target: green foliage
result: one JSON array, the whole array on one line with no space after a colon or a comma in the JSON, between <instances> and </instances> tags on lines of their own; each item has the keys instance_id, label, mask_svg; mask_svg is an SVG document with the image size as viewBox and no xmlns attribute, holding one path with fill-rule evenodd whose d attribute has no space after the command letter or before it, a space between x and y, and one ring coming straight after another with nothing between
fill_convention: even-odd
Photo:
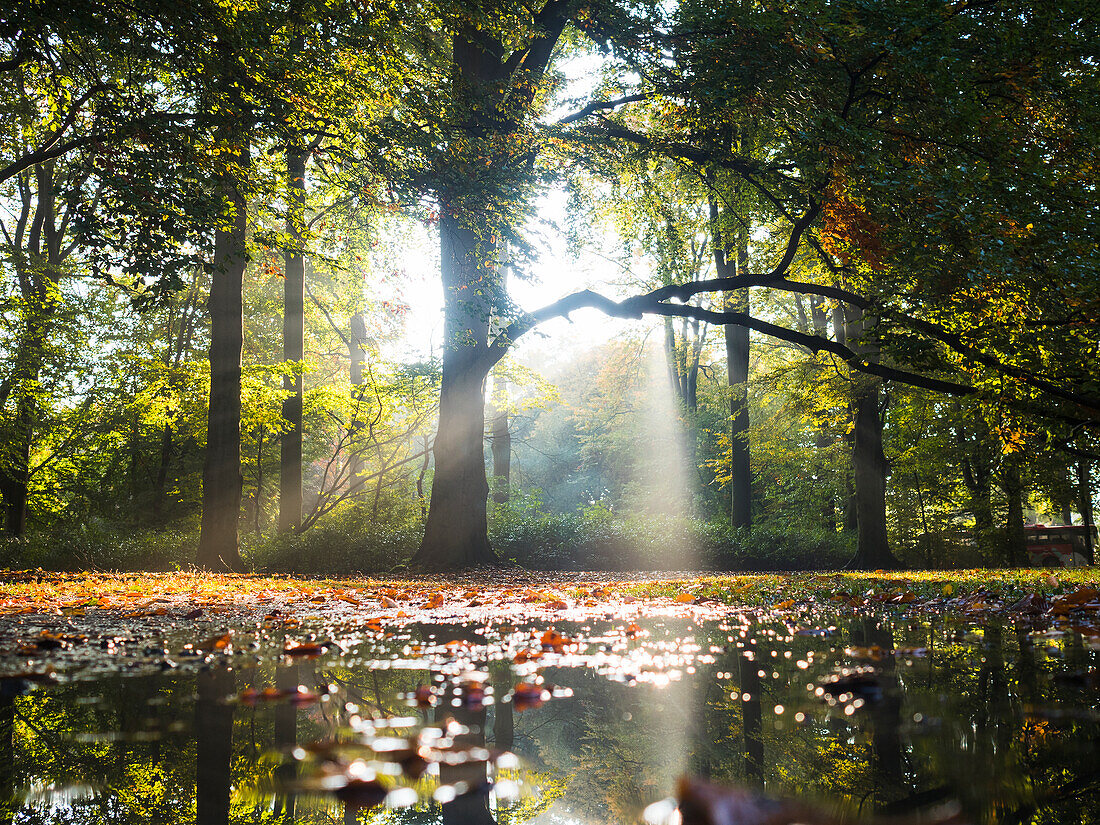
<instances>
[{"instance_id":1,"label":"green foliage","mask_svg":"<svg viewBox=\"0 0 1100 825\"><path fill-rule=\"evenodd\" d=\"M373 520L369 508L357 503L352 503L337 509L315 527L303 533L280 535L260 540L242 551L247 563L258 571L279 573L324 574L387 573L408 561L420 542L421 526L415 523L396 523Z\"/></svg>"},{"instance_id":2,"label":"green foliage","mask_svg":"<svg viewBox=\"0 0 1100 825\"><path fill-rule=\"evenodd\" d=\"M851 536L763 524L750 530L732 528L727 522L675 516L616 515L598 504L578 514L547 513L541 510L537 498L523 497L516 505L497 505L492 514L489 536L499 556L527 568L545 570L681 570L698 569L750 571L836 569L846 564L855 552Z\"/></svg>"},{"instance_id":3,"label":"green foliage","mask_svg":"<svg viewBox=\"0 0 1100 825\"><path fill-rule=\"evenodd\" d=\"M193 562L197 523L179 522L170 530L135 530L131 527L97 518L76 524L57 525L47 530L36 531L23 538L0 537L0 567L11 569L41 569L64 571L89 570L114 571L166 571L189 568Z\"/></svg>"}]
</instances>

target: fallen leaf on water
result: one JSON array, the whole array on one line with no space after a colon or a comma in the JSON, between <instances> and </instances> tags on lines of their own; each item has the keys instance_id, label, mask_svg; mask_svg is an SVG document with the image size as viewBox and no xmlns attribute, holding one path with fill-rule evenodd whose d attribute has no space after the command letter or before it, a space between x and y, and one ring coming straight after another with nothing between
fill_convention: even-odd
<instances>
[{"instance_id":1,"label":"fallen leaf on water","mask_svg":"<svg viewBox=\"0 0 1100 825\"><path fill-rule=\"evenodd\" d=\"M328 646L324 643L304 643L285 647L283 651L285 655L297 657L299 656L310 657L315 657L321 655Z\"/></svg>"},{"instance_id":2,"label":"fallen leaf on water","mask_svg":"<svg viewBox=\"0 0 1100 825\"><path fill-rule=\"evenodd\" d=\"M571 640L563 636L555 630L552 629L545 632L540 639L540 643L544 650L549 650L557 653L561 653L565 646L572 644Z\"/></svg>"},{"instance_id":3,"label":"fallen leaf on water","mask_svg":"<svg viewBox=\"0 0 1100 825\"><path fill-rule=\"evenodd\" d=\"M220 651L225 649L231 644L232 638L232 632L227 633L210 637L198 645L193 646L196 650L211 651Z\"/></svg>"},{"instance_id":4,"label":"fallen leaf on water","mask_svg":"<svg viewBox=\"0 0 1100 825\"><path fill-rule=\"evenodd\" d=\"M550 693L543 686L527 682L521 682L514 687L512 702L517 711L539 708L550 697Z\"/></svg>"}]
</instances>

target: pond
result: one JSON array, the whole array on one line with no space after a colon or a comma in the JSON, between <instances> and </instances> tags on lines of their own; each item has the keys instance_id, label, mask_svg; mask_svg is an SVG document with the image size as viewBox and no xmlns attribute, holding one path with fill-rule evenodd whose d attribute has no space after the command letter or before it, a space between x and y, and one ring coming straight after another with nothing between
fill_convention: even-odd
<instances>
[{"instance_id":1,"label":"pond","mask_svg":"<svg viewBox=\"0 0 1100 825\"><path fill-rule=\"evenodd\" d=\"M644 615L544 624L486 622L317 625L267 621L229 628L211 623L209 639L175 629L149 638L119 638L95 643L130 651L111 668L60 659L56 678L7 670L0 698L0 823L352 823L618 823L846 821L900 817L907 821L1078 823L1096 821L1100 769L1097 652L1073 630L1049 631L1020 622L903 615L885 608L856 614L809 608L794 615L733 609L718 615ZM785 801L770 807L751 801L758 795ZM685 795L683 814L674 807L677 793Z\"/></svg>"}]
</instances>

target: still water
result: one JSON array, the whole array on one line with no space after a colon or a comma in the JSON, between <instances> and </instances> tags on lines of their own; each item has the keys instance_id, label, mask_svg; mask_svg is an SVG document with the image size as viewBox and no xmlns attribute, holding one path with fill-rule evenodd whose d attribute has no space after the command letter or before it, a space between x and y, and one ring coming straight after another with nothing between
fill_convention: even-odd
<instances>
[{"instance_id":1,"label":"still water","mask_svg":"<svg viewBox=\"0 0 1100 825\"><path fill-rule=\"evenodd\" d=\"M0 684L0 822L6 823L614 823L677 822L672 803L681 776L799 802L823 821L953 815L963 822L1093 823L1100 812L1100 688L1096 652L1081 636L998 622L982 623L881 614L854 617L809 612L797 618L747 613L705 621L673 616L557 626L409 624L397 629L296 627L291 635L268 623L201 640L171 633L151 640L120 638L112 648L131 652L106 665L61 666L56 684L8 676Z\"/></svg>"}]
</instances>

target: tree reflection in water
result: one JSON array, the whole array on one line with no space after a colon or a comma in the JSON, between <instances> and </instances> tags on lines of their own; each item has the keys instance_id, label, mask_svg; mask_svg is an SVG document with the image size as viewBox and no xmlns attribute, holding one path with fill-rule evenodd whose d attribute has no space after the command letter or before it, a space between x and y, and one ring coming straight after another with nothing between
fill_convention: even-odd
<instances>
[{"instance_id":1,"label":"tree reflection in water","mask_svg":"<svg viewBox=\"0 0 1100 825\"><path fill-rule=\"evenodd\" d=\"M546 680L572 689L574 695L517 712L510 703L453 707L450 698L423 714L398 697L442 674L444 665L377 668L348 656L312 673L313 664L261 661L254 672L222 667L135 677L115 676L37 687L15 679L4 680L0 701L0 823L241 823L418 823L515 825L533 817L542 825L559 815L582 823L637 822L644 806L672 793L681 773L813 804L830 816L912 815L928 805L957 801L971 822L1097 822L1092 800L1100 788L1097 653L1075 633L1036 635L1024 624L930 622L916 619L860 617L825 637L774 622L749 621L699 627L669 622L650 625L652 650L673 651L690 634L711 657L660 687L639 667L606 673L555 666L541 671ZM352 707L368 718L414 717L418 725L444 724L449 717L466 728L460 745L517 752L531 791L515 808L496 807L483 760L440 766L438 778L421 784L421 803L411 809L343 808L333 796L296 796L286 790L316 765L290 756L296 747L355 736L348 726ZM338 685L331 701L306 707L286 701L225 702L242 687L293 689L300 682ZM499 699L520 676L500 657L466 664L489 673ZM856 666L868 669L864 688L815 695L822 682ZM479 629L418 628L416 644L460 636L486 650ZM438 784L461 784L471 791L441 805L429 797ZM398 659L409 640L391 642ZM391 656L375 649L366 660Z\"/></svg>"}]
</instances>

